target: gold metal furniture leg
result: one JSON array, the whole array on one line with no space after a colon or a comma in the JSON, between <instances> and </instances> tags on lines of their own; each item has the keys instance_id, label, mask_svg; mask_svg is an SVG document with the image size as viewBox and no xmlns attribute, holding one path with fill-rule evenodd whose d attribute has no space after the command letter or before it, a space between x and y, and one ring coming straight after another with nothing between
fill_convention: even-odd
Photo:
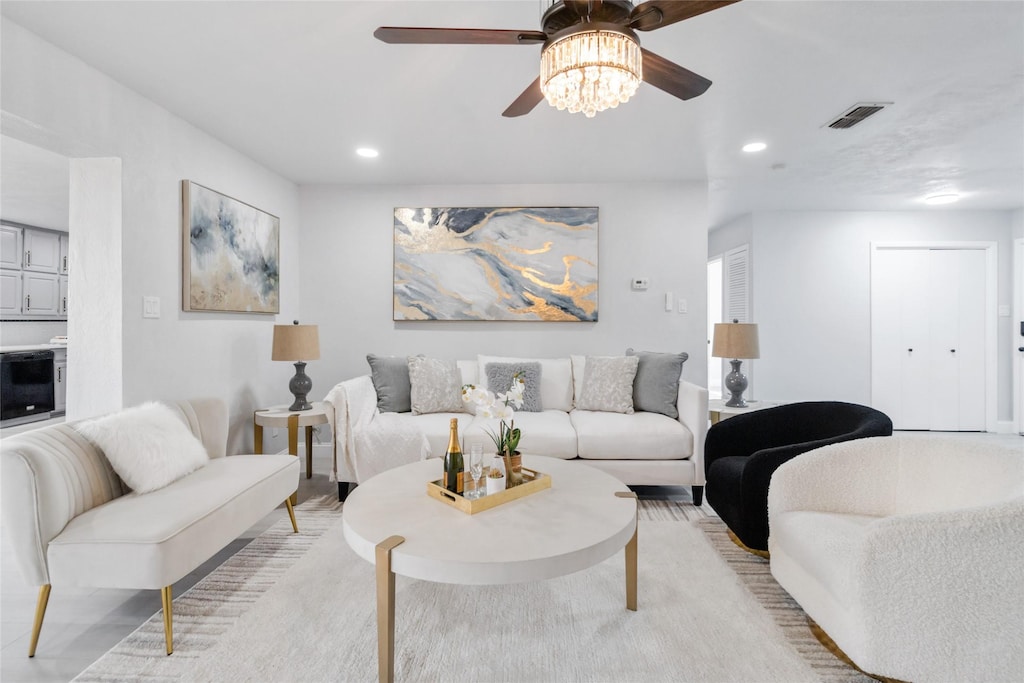
<instances>
[{"instance_id":1,"label":"gold metal furniture leg","mask_svg":"<svg viewBox=\"0 0 1024 683\"><path fill-rule=\"evenodd\" d=\"M637 611L638 568L638 523L630 540L625 547L626 607L630 611ZM636 492L616 492L616 497L631 497L636 499Z\"/></svg>"},{"instance_id":2,"label":"gold metal furniture leg","mask_svg":"<svg viewBox=\"0 0 1024 683\"><path fill-rule=\"evenodd\" d=\"M253 425L254 423L254 454L263 454L263 427L256 423L256 414L254 410Z\"/></svg>"},{"instance_id":3,"label":"gold metal furniture leg","mask_svg":"<svg viewBox=\"0 0 1024 683\"><path fill-rule=\"evenodd\" d=\"M294 512L294 508L291 499L287 498L285 502L290 519L293 529L294 533L299 533Z\"/></svg>"},{"instance_id":4,"label":"gold metal furniture leg","mask_svg":"<svg viewBox=\"0 0 1024 683\"><path fill-rule=\"evenodd\" d=\"M172 586L161 587L161 595L163 619L165 633L166 655L171 655L173 651L173 635Z\"/></svg>"},{"instance_id":5,"label":"gold metal furniture leg","mask_svg":"<svg viewBox=\"0 0 1024 683\"><path fill-rule=\"evenodd\" d=\"M406 540L402 537L395 535L389 537L377 545L375 556L377 595L378 662L378 675L380 683L393 683L394 677L395 586L395 576L391 569L391 551Z\"/></svg>"},{"instance_id":6,"label":"gold metal furniture leg","mask_svg":"<svg viewBox=\"0 0 1024 683\"><path fill-rule=\"evenodd\" d=\"M288 452L292 455L297 457L298 435L298 424L299 416L295 414L288 415ZM292 505L297 504L297 492L290 497Z\"/></svg>"},{"instance_id":7,"label":"gold metal furniture leg","mask_svg":"<svg viewBox=\"0 0 1024 683\"><path fill-rule=\"evenodd\" d=\"M47 606L51 588L50 584L41 585L39 592L28 654L30 658L34 657L42 624Z\"/></svg>"}]
</instances>

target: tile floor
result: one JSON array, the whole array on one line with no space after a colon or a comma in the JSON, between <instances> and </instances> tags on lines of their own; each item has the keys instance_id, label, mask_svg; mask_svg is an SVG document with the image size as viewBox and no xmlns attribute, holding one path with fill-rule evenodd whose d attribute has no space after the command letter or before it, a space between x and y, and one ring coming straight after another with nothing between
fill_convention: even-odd
<instances>
[{"instance_id":1,"label":"tile floor","mask_svg":"<svg viewBox=\"0 0 1024 683\"><path fill-rule=\"evenodd\" d=\"M20 683L69 681L160 609L159 591L140 591L101 589L53 589L50 599L35 659L26 657L38 590L23 581L5 539L0 534L0 679L5 683ZM174 585L174 595L181 594L268 527L287 514L281 506L198 569ZM315 457L312 478L308 480L301 474L298 498L300 503L308 498L337 492L337 485L328 481L329 461ZM642 497L689 500L689 487L635 487ZM1024 457L1024 438L1014 435L962 434L956 438L995 440L1019 446ZM711 514L715 514L705 503L705 509Z\"/></svg>"}]
</instances>

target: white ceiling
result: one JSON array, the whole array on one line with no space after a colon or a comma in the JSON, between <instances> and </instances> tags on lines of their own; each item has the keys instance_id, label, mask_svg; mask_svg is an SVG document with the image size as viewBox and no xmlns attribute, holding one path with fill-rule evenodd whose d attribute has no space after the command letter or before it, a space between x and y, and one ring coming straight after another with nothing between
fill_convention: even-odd
<instances>
[{"instance_id":1,"label":"white ceiling","mask_svg":"<svg viewBox=\"0 0 1024 683\"><path fill-rule=\"evenodd\" d=\"M296 183L537 183L708 180L712 226L753 210L919 210L923 195L953 190L965 196L956 209L1014 209L1024 207L1024 1L823 0L797 1L747 0L641 36L643 46L714 81L707 94L684 103L646 84L629 103L589 119L540 105L528 116L506 120L500 113L537 76L539 46L461 46L385 45L371 36L379 25L539 29L539 0L279 2L33 2L2 0L1 13ZM822 126L853 104L863 101L895 103L853 130L835 131ZM741 145L752 140L767 141L769 150L755 155L741 153ZM353 154L362 144L379 148L382 156L369 162Z\"/></svg>"}]
</instances>

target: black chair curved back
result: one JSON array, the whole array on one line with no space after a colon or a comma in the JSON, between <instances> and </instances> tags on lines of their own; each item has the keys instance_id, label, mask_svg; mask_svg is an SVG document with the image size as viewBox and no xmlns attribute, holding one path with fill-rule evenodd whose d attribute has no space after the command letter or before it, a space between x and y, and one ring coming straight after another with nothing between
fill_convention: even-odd
<instances>
[{"instance_id":1,"label":"black chair curved back","mask_svg":"<svg viewBox=\"0 0 1024 683\"><path fill-rule=\"evenodd\" d=\"M780 465L802 453L827 445L860 438L892 435L892 422L886 414L866 406L842 402L826 401L787 404L734 416L711 426L706 436L704 458L707 500L738 539L750 549L767 551L768 526L767 515L767 493L771 476Z\"/></svg>"}]
</instances>

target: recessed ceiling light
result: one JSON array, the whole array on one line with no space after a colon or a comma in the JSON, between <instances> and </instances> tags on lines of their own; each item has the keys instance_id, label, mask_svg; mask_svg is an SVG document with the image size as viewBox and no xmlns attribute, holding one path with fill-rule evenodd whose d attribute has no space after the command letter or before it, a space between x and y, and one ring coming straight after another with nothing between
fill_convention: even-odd
<instances>
[{"instance_id":1,"label":"recessed ceiling light","mask_svg":"<svg viewBox=\"0 0 1024 683\"><path fill-rule=\"evenodd\" d=\"M754 142L746 144L742 147L742 151L750 153L757 152L765 150L767 146L765 142Z\"/></svg>"},{"instance_id":2,"label":"recessed ceiling light","mask_svg":"<svg viewBox=\"0 0 1024 683\"><path fill-rule=\"evenodd\" d=\"M939 205L952 203L957 201L960 199L960 195L953 193L948 193L942 194L928 196L924 200L925 203L931 205Z\"/></svg>"},{"instance_id":3,"label":"recessed ceiling light","mask_svg":"<svg viewBox=\"0 0 1024 683\"><path fill-rule=\"evenodd\" d=\"M356 153L360 156L367 158L375 158L379 156L378 150L372 148L364 147L356 149Z\"/></svg>"}]
</instances>

